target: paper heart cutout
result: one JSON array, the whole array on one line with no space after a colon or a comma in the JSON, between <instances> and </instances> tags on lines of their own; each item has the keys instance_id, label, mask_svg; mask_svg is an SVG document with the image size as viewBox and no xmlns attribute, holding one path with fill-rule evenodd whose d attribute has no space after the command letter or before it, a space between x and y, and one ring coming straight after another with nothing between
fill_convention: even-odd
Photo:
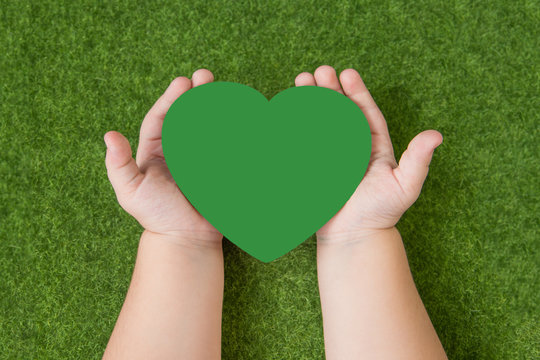
<instances>
[{"instance_id":1,"label":"paper heart cutout","mask_svg":"<svg viewBox=\"0 0 540 360\"><path fill-rule=\"evenodd\" d=\"M191 89L180 96L171 106L164 120L162 131L163 152L169 169L178 186L189 201L210 223L232 242L254 257L264 262L269 262L285 254L306 240L336 214L354 192L365 174L371 154L371 135L368 123L360 108L349 98L333 90L314 86L293 87L278 93L269 101L258 91L248 86L230 82L212 82Z\"/></svg>"}]
</instances>

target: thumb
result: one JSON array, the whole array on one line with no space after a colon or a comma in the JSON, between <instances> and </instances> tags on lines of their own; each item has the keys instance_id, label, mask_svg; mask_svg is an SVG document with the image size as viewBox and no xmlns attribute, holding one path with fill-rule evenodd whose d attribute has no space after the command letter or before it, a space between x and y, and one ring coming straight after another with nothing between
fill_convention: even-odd
<instances>
[{"instance_id":1,"label":"thumb","mask_svg":"<svg viewBox=\"0 0 540 360\"><path fill-rule=\"evenodd\" d=\"M132 156L132 151L129 142L121 133L114 131L110 131L105 134L104 139L107 149L105 162L109 179L117 195L130 192L136 189L138 185L142 175Z\"/></svg>"},{"instance_id":2,"label":"thumb","mask_svg":"<svg viewBox=\"0 0 540 360\"><path fill-rule=\"evenodd\" d=\"M404 191L415 200L419 195L425 179L427 175L434 150L442 143L443 139L442 134L435 130L426 130L415 136L409 144L407 149L401 156L398 167L394 169L394 175Z\"/></svg>"}]
</instances>

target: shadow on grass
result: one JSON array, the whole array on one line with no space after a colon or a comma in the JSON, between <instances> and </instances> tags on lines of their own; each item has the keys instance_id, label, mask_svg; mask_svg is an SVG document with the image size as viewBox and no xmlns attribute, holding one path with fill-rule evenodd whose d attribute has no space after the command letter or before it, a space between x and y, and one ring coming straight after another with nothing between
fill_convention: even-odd
<instances>
[{"instance_id":1,"label":"shadow on grass","mask_svg":"<svg viewBox=\"0 0 540 360\"><path fill-rule=\"evenodd\" d=\"M228 240L224 238L225 282L222 329L222 359L304 358L311 359L324 357L324 346L322 332L322 323L316 271L316 240L313 235L289 253L269 263L264 263L250 256Z\"/></svg>"},{"instance_id":2,"label":"shadow on grass","mask_svg":"<svg viewBox=\"0 0 540 360\"><path fill-rule=\"evenodd\" d=\"M435 151L430 167L430 171L418 199L402 217L397 226L401 234L406 248L411 271L420 294L432 321L449 356L457 352L475 355L482 344L478 341L470 341L479 338L474 336L469 310L460 297L463 292L463 283L456 273L456 264L464 260L455 260L458 255L454 249L460 246L460 234L455 232L456 213L463 204L463 196L472 186L470 178L464 174L464 170L450 166L449 160L463 155L457 144L459 132L455 131L454 124L446 127L434 119L422 115L422 104L413 98L404 87L396 86L382 89L372 94L386 119L397 162L414 136L427 129L437 129L444 135L444 141ZM462 342L463 338L468 338L467 345Z\"/></svg>"}]
</instances>

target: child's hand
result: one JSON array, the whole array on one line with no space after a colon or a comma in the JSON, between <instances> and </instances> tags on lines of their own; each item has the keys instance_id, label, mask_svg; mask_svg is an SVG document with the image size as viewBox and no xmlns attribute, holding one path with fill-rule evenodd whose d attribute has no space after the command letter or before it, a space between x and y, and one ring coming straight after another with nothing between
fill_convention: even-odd
<instances>
[{"instance_id":1,"label":"child's hand","mask_svg":"<svg viewBox=\"0 0 540 360\"><path fill-rule=\"evenodd\" d=\"M296 86L321 86L335 90L346 95L360 107L367 119L370 126L372 137L372 151L370 163L363 179L353 195L341 210L317 232L317 239L335 241L360 238L375 231L391 228L396 224L402 215L417 200L427 174L433 151L442 141L442 135L434 130L423 131L412 140L400 159L399 166L396 162L385 119L367 89L358 73L352 69L343 70L338 81L335 70L329 66L320 66L314 74L302 73L295 78Z\"/></svg>"},{"instance_id":2,"label":"child's hand","mask_svg":"<svg viewBox=\"0 0 540 360\"><path fill-rule=\"evenodd\" d=\"M148 231L161 234L171 235L175 238L181 237L188 240L220 242L223 236L196 211L182 193L171 176L164 159L161 134L163 121L168 109L179 96L193 87L213 81L213 74L205 69L199 69L193 75L191 80L185 77L179 77L175 79L146 115L140 129L140 139L135 162L128 140L120 133L112 131L106 133L104 139L107 145L106 164L109 179L115 191L118 200L123 209L133 216Z\"/></svg>"}]
</instances>

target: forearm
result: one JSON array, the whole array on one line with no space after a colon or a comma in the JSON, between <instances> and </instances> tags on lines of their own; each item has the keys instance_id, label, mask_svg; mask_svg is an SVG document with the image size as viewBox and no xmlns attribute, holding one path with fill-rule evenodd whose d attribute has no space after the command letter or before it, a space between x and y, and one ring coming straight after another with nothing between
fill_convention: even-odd
<instances>
[{"instance_id":1,"label":"forearm","mask_svg":"<svg viewBox=\"0 0 540 360\"><path fill-rule=\"evenodd\" d=\"M170 359L174 358L191 359L219 359L221 344L221 317L224 279L223 258L221 243L201 245L189 241L156 234L145 231L141 237L135 268L129 290L124 304L104 355L104 359Z\"/></svg>"},{"instance_id":2,"label":"forearm","mask_svg":"<svg viewBox=\"0 0 540 360\"><path fill-rule=\"evenodd\" d=\"M333 242L329 239L318 239L317 256L318 275L323 317L325 344L327 359L397 359L445 359L446 356L417 291L409 267L400 234L395 227L350 241Z\"/></svg>"}]
</instances>

